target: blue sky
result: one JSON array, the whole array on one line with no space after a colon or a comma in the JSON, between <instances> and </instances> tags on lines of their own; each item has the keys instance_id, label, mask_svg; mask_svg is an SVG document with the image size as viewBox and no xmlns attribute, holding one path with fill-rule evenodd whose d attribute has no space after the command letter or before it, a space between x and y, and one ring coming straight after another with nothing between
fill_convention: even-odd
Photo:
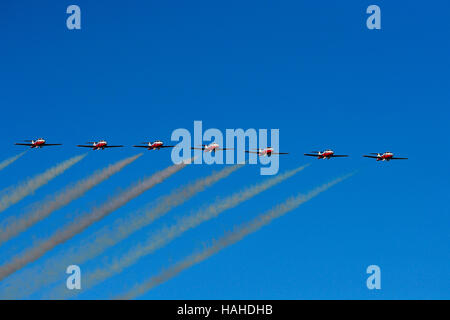
<instances>
[{"instance_id":1,"label":"blue sky","mask_svg":"<svg viewBox=\"0 0 450 320\"><path fill-rule=\"evenodd\" d=\"M311 162L311 166L286 182L194 230L115 277L78 296L85 299L106 298L119 293L202 247L203 243L256 216L291 195L306 191L356 169L359 173L241 241L140 297L146 299L424 299L449 297L449 155L448 125L449 117L449 3L445 1L354 1L319 3L308 1L129 1L125 3L78 1L17 1L0 3L1 53L1 161L22 151L14 142L41 136L65 146L31 151L0 173L0 189L5 188L84 151L73 145L103 138L111 143L130 145L155 138L169 142L172 131L178 128L193 130L193 120L202 120L204 128L276 128L280 129L280 149L291 153L280 160L280 172ZM149 152L112 178L0 248L0 263L41 236L49 235L74 214L84 212L138 180L170 165L170 151ZM89 153L85 159L1 215L5 217L20 214L28 205L109 164L138 152L132 148ZM179 186L217 170L220 166L197 165L188 167L37 261L35 265L77 243L85 236ZM248 166L179 207L146 230L157 229L209 201L263 180L258 166ZM350 154L351 158L320 161L304 158L303 152L332 147L336 152ZM70 32L66 27L66 7L72 3L81 6L82 30ZM372 292L366 288L366 268L373 263L381 266L382 290ZM382 30L367 30L365 9L372 3L381 6ZM388 151L411 159L381 164L361 157L363 153ZM144 231L106 252L111 257L143 239ZM101 257L81 267L87 270L101 262ZM47 291L45 287L31 298L41 298Z\"/></svg>"}]
</instances>

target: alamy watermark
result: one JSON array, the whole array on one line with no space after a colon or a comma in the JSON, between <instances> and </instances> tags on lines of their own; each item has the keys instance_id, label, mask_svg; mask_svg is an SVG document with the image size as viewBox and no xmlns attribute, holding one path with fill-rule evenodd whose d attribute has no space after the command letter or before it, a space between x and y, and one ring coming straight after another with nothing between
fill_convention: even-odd
<instances>
[{"instance_id":1,"label":"alamy watermark","mask_svg":"<svg viewBox=\"0 0 450 320\"><path fill-rule=\"evenodd\" d=\"M69 265L66 270L66 273L70 275L67 279L66 281L66 285L67 289L72 290L80 290L81 288L81 270L79 266L77 265Z\"/></svg>"},{"instance_id":2,"label":"alamy watermark","mask_svg":"<svg viewBox=\"0 0 450 320\"><path fill-rule=\"evenodd\" d=\"M173 131L170 140L178 142L172 151L171 156L172 161L176 164L181 163L189 158L194 157L193 164L245 164L261 164L260 175L274 175L278 173L279 169L279 157L276 153L279 149L279 129L270 129L270 145L268 139L269 129L255 129L251 128L244 131L244 129L226 129L224 134L221 130L214 128L209 128L203 132L203 125L202 121L194 121L193 134L187 129L183 128L179 128Z\"/></svg>"},{"instance_id":3,"label":"alamy watermark","mask_svg":"<svg viewBox=\"0 0 450 320\"><path fill-rule=\"evenodd\" d=\"M69 5L66 10L66 13L71 15L67 17L66 21L66 25L69 30L80 30L81 28L81 10L79 6L77 5Z\"/></svg>"},{"instance_id":4,"label":"alamy watermark","mask_svg":"<svg viewBox=\"0 0 450 320\"><path fill-rule=\"evenodd\" d=\"M372 14L367 18L366 23L366 25L369 30L375 30L373 29L380 30L381 28L381 10L379 6L375 5L371 5L367 8L366 13L368 14Z\"/></svg>"},{"instance_id":5,"label":"alamy watermark","mask_svg":"<svg viewBox=\"0 0 450 320\"><path fill-rule=\"evenodd\" d=\"M377 265L371 265L367 267L366 272L366 273L371 275L367 278L366 285L369 290L377 289L377 290L381 289L381 270L379 266Z\"/></svg>"}]
</instances>

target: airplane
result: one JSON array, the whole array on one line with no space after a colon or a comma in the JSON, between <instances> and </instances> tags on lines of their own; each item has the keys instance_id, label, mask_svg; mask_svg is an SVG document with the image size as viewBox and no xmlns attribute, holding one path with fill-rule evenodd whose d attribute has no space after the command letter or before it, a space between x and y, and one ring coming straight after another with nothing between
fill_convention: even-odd
<instances>
[{"instance_id":1,"label":"airplane","mask_svg":"<svg viewBox=\"0 0 450 320\"><path fill-rule=\"evenodd\" d=\"M202 147L200 148L191 147L191 149L200 150L202 150L206 152L215 152L221 150L234 150L231 148L220 148L219 144L215 143L212 143L208 145L202 145Z\"/></svg>"},{"instance_id":2,"label":"airplane","mask_svg":"<svg viewBox=\"0 0 450 320\"><path fill-rule=\"evenodd\" d=\"M409 159L407 158L393 157L393 153L391 152L385 152L381 154L379 153L369 153L372 155L363 155L363 157L372 158L376 159L378 161L385 161L396 160L400 160Z\"/></svg>"},{"instance_id":3,"label":"airplane","mask_svg":"<svg viewBox=\"0 0 450 320\"><path fill-rule=\"evenodd\" d=\"M109 145L108 146L107 141L103 140L96 142L85 142L92 145L77 145L77 147L81 147L92 148L92 150L98 150L102 149L103 150L106 148L123 147L123 145Z\"/></svg>"},{"instance_id":4,"label":"airplane","mask_svg":"<svg viewBox=\"0 0 450 320\"><path fill-rule=\"evenodd\" d=\"M258 151L244 151L247 153L255 153L259 155L260 156L266 156L270 157L273 154L289 154L287 153L279 153L273 152L274 150L274 148L270 147L262 149L255 149Z\"/></svg>"},{"instance_id":5,"label":"airplane","mask_svg":"<svg viewBox=\"0 0 450 320\"><path fill-rule=\"evenodd\" d=\"M165 146L163 142L158 140L157 141L151 142L143 142L141 143L146 145L136 145L132 147L137 147L146 148L149 150L158 150L162 148L171 148L176 146Z\"/></svg>"},{"instance_id":6,"label":"airplane","mask_svg":"<svg viewBox=\"0 0 450 320\"><path fill-rule=\"evenodd\" d=\"M313 153L306 153L303 155L308 156L313 156L318 158L319 159L328 159L336 157L348 157L348 155L336 155L333 150L328 149L322 152L318 151L310 151Z\"/></svg>"},{"instance_id":7,"label":"airplane","mask_svg":"<svg viewBox=\"0 0 450 320\"><path fill-rule=\"evenodd\" d=\"M59 146L63 144L50 144L46 143L46 140L42 138L40 138L36 140L24 140L24 142L29 142L27 143L15 143L15 145L18 145L29 146L32 148L41 148L45 146Z\"/></svg>"}]
</instances>

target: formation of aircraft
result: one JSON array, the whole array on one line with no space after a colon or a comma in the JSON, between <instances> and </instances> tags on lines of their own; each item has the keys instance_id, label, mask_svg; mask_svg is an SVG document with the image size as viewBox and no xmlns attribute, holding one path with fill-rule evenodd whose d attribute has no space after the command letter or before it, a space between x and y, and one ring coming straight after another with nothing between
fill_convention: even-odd
<instances>
[{"instance_id":1,"label":"formation of aircraft","mask_svg":"<svg viewBox=\"0 0 450 320\"><path fill-rule=\"evenodd\" d=\"M32 148L41 148L45 146L59 146L63 144L50 144L46 143L46 140L42 138L39 138L35 140L25 140L23 141L27 143L15 143L15 145L29 146Z\"/></svg>"},{"instance_id":2,"label":"formation of aircraft","mask_svg":"<svg viewBox=\"0 0 450 320\"><path fill-rule=\"evenodd\" d=\"M106 148L110 148L123 147L123 145L108 145L107 141L105 140L101 140L97 142L85 142L90 145L77 145L77 147L93 148L91 149L93 150L103 150Z\"/></svg>"},{"instance_id":3,"label":"formation of aircraft","mask_svg":"<svg viewBox=\"0 0 450 320\"><path fill-rule=\"evenodd\" d=\"M348 157L348 155L335 154L333 150L329 149L322 151L312 151L303 155L308 156L315 157L318 159L328 159L340 157ZM363 155L363 157L376 159L378 161L405 160L409 158L395 157L393 153L388 151L383 153L371 153L368 155ZM92 148L92 150L103 150L107 148L114 148L125 147L122 145L108 145L107 140L101 140L97 142L87 142L86 145L76 145L79 147ZM59 146L63 144L48 144L45 139L40 138L35 140L24 140L25 143L15 143L15 145L28 146L32 148L41 148L47 146ZM158 150L162 148L173 148L173 145L165 145L160 139L152 142L142 142L141 145L135 145L132 147L144 148L151 150ZM258 156L265 156L269 157L273 155L283 155L289 153L283 152L274 152L274 147L266 147L268 148L247 150L244 152L258 154ZM215 153L216 151L231 150L235 150L232 148L221 148L218 143L212 143L207 145L203 145L200 147L193 147L190 149L201 150L206 152Z\"/></svg>"}]
</instances>

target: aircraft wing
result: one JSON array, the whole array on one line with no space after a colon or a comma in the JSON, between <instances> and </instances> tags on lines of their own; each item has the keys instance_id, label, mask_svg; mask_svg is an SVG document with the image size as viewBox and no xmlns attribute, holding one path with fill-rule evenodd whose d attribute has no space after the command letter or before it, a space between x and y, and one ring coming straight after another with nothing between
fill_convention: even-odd
<instances>
[{"instance_id":1,"label":"aircraft wing","mask_svg":"<svg viewBox=\"0 0 450 320\"><path fill-rule=\"evenodd\" d=\"M164 145L158 148L171 148L176 146L166 146Z\"/></svg>"},{"instance_id":2,"label":"aircraft wing","mask_svg":"<svg viewBox=\"0 0 450 320\"><path fill-rule=\"evenodd\" d=\"M308 154L306 153L303 155L308 156L314 156L315 157L320 155L317 154Z\"/></svg>"},{"instance_id":3,"label":"aircraft wing","mask_svg":"<svg viewBox=\"0 0 450 320\"><path fill-rule=\"evenodd\" d=\"M247 151L247 150L244 152L248 153L259 154L259 152L255 151Z\"/></svg>"},{"instance_id":4,"label":"aircraft wing","mask_svg":"<svg viewBox=\"0 0 450 320\"><path fill-rule=\"evenodd\" d=\"M151 148L151 147L144 145L134 145L136 146L132 146L135 147L147 148Z\"/></svg>"},{"instance_id":5,"label":"aircraft wing","mask_svg":"<svg viewBox=\"0 0 450 320\"><path fill-rule=\"evenodd\" d=\"M363 155L363 157L372 158L376 159L379 157L375 156Z\"/></svg>"},{"instance_id":6,"label":"aircraft wing","mask_svg":"<svg viewBox=\"0 0 450 320\"><path fill-rule=\"evenodd\" d=\"M217 151L218 150L234 150L234 148L216 148L215 150Z\"/></svg>"},{"instance_id":7,"label":"aircraft wing","mask_svg":"<svg viewBox=\"0 0 450 320\"><path fill-rule=\"evenodd\" d=\"M391 160L396 160L407 159L409 158L402 158L396 157L392 157Z\"/></svg>"},{"instance_id":8,"label":"aircraft wing","mask_svg":"<svg viewBox=\"0 0 450 320\"><path fill-rule=\"evenodd\" d=\"M348 157L348 155L333 155L330 157Z\"/></svg>"},{"instance_id":9,"label":"aircraft wing","mask_svg":"<svg viewBox=\"0 0 450 320\"><path fill-rule=\"evenodd\" d=\"M288 153L281 153L273 152L270 154L290 154Z\"/></svg>"},{"instance_id":10,"label":"aircraft wing","mask_svg":"<svg viewBox=\"0 0 450 320\"><path fill-rule=\"evenodd\" d=\"M95 146L91 145L77 145L77 147L93 148L95 148Z\"/></svg>"},{"instance_id":11,"label":"aircraft wing","mask_svg":"<svg viewBox=\"0 0 450 320\"><path fill-rule=\"evenodd\" d=\"M198 148L194 147L191 147L191 149L196 150L205 150L205 147Z\"/></svg>"},{"instance_id":12,"label":"aircraft wing","mask_svg":"<svg viewBox=\"0 0 450 320\"><path fill-rule=\"evenodd\" d=\"M15 143L15 145L31 146L33 146L33 144L25 143Z\"/></svg>"},{"instance_id":13,"label":"aircraft wing","mask_svg":"<svg viewBox=\"0 0 450 320\"><path fill-rule=\"evenodd\" d=\"M107 145L103 147L101 148L110 148L123 147L123 145Z\"/></svg>"},{"instance_id":14,"label":"aircraft wing","mask_svg":"<svg viewBox=\"0 0 450 320\"><path fill-rule=\"evenodd\" d=\"M59 146L63 144L48 144L46 143L41 146Z\"/></svg>"}]
</instances>

